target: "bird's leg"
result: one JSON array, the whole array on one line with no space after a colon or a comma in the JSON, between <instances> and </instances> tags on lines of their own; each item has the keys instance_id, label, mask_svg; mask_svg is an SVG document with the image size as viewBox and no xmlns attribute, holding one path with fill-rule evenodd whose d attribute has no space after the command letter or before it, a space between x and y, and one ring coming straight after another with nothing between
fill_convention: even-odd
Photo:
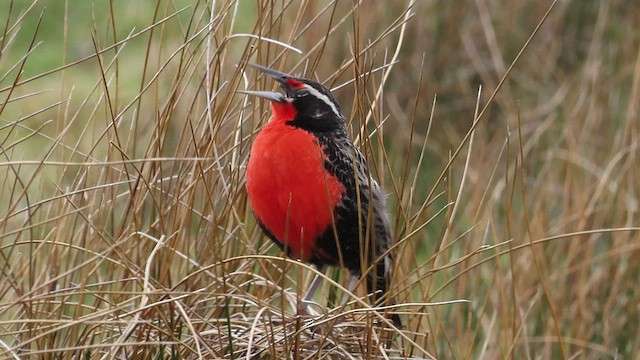
<instances>
[{"instance_id":1,"label":"bird's leg","mask_svg":"<svg viewBox=\"0 0 640 360\"><path fill-rule=\"evenodd\" d=\"M343 294L342 303L341 301L341 306L345 306L350 296L350 293L353 293L353 291L360 277L356 275L352 274L350 274L350 278L347 287L348 292Z\"/></svg>"},{"instance_id":2,"label":"bird's leg","mask_svg":"<svg viewBox=\"0 0 640 360\"><path fill-rule=\"evenodd\" d=\"M324 275L326 270L326 266L322 266L318 268L320 274L316 274L312 282L304 296L302 300L301 311L306 314L309 314L308 307L312 300L314 294L319 286L322 279L322 275Z\"/></svg>"}]
</instances>

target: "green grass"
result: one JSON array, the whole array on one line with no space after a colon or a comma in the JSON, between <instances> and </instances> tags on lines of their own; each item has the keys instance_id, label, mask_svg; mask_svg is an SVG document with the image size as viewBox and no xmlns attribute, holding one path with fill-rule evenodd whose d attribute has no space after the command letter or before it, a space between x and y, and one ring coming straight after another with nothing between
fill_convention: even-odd
<instances>
[{"instance_id":1,"label":"green grass","mask_svg":"<svg viewBox=\"0 0 640 360\"><path fill-rule=\"evenodd\" d=\"M638 263L639 244L638 113L640 94L640 37L636 24L640 12L633 1L559 2L543 1L386 2L240 1L197 2L177 1L136 2L104 1L82 2L9 0L0 3L0 244L0 358L284 358L405 358L478 359L513 358L568 359L633 358L640 350ZM268 106L235 93L242 89L273 89L276 84L244 66L248 61L342 86L335 92L373 171L387 192L397 242L393 292L407 328L400 330L381 325L360 286L345 307L338 306L346 283L343 271L331 270L318 295L318 317L296 315L295 304L315 273L312 267L287 259L263 236L252 217L244 186L244 169L253 136L268 119Z\"/></svg>"}]
</instances>

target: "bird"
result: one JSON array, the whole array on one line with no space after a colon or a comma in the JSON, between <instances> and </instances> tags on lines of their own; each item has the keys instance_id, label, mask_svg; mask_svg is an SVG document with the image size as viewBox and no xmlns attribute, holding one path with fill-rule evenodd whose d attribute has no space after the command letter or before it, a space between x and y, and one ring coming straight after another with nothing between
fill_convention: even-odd
<instances>
[{"instance_id":1,"label":"bird","mask_svg":"<svg viewBox=\"0 0 640 360\"><path fill-rule=\"evenodd\" d=\"M275 79L284 92L244 90L238 92L270 100L272 116L268 122L256 135L251 146L245 177L248 199L257 223L266 235L290 257L316 266L323 273L329 265L346 268L351 276L348 286L350 292L364 273L367 292L372 295L374 304L394 302L386 294L389 288L394 258L388 250L392 244L391 226L386 207L386 196L367 168L366 159L348 135L347 123L338 103L329 89L317 81L293 76L256 64L247 64ZM304 298L305 305L311 300L319 282L317 275ZM391 319L397 327L403 326L399 316L393 313Z\"/></svg>"}]
</instances>

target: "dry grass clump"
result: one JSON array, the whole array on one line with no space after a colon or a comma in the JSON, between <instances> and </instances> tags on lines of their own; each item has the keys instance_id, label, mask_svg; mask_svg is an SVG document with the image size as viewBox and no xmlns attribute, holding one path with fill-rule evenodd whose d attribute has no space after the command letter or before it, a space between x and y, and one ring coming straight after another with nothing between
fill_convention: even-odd
<instances>
[{"instance_id":1,"label":"dry grass clump","mask_svg":"<svg viewBox=\"0 0 640 360\"><path fill-rule=\"evenodd\" d=\"M0 3L0 225L0 358L458 358L532 358L555 359L630 358L640 351L639 267L638 168L638 111L640 95L640 34L635 30L640 11L631 1L567 2L519 0L505 3L480 0L462 2L214 1L98 2L10 1ZM253 134L268 120L268 104L235 93L240 89L272 89L274 82L244 68L248 61L319 79L333 88L374 173L388 192L396 239L393 295L400 303L391 309L371 309L361 286L348 294L342 271L332 269L325 277L312 315L298 315L297 305L316 270L286 258L261 234L246 203L244 168ZM395 329L382 314L392 310L402 315L406 329Z\"/></svg>"}]
</instances>

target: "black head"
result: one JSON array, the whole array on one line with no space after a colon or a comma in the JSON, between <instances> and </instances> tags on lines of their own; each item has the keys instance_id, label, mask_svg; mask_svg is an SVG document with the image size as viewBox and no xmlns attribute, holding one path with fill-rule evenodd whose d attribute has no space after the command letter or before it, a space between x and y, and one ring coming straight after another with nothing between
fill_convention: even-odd
<instances>
[{"instance_id":1,"label":"black head","mask_svg":"<svg viewBox=\"0 0 640 360\"><path fill-rule=\"evenodd\" d=\"M344 118L341 113L339 105L328 88L317 82L312 80L294 77L259 65L249 64L251 66L262 71L271 76L279 83L285 94L273 92L259 91L245 91L244 93L255 95L268 99L275 102L288 102L292 104L296 111L296 117L287 122L290 125L298 127L314 132L325 132L339 130L343 130L345 126Z\"/></svg>"}]
</instances>

